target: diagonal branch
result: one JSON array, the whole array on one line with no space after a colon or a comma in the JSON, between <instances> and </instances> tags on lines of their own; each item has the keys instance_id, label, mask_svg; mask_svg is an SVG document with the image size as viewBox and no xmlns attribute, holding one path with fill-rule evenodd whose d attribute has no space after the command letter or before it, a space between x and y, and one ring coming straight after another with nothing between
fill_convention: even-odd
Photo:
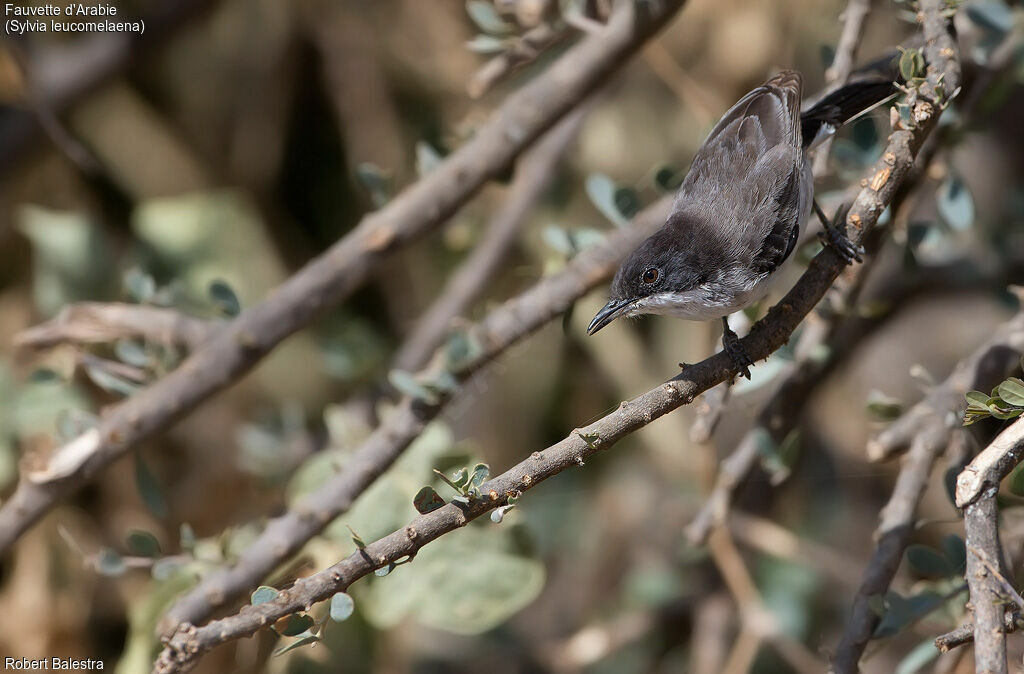
<instances>
[{"instance_id":1,"label":"diagonal branch","mask_svg":"<svg viewBox=\"0 0 1024 674\"><path fill-rule=\"evenodd\" d=\"M189 351L197 349L218 327L216 322L195 318L170 309L137 304L81 302L64 307L56 317L47 322L23 331L14 337L13 343L15 347L42 349L64 343L83 344L106 343L127 337L136 337L158 343L185 347Z\"/></svg>"},{"instance_id":2,"label":"diagonal branch","mask_svg":"<svg viewBox=\"0 0 1024 674\"><path fill-rule=\"evenodd\" d=\"M224 327L172 373L111 410L98 427L55 451L62 469L23 475L14 494L0 507L0 553L8 549L19 536L55 504L142 441L162 431L211 396L237 381L282 341L346 298L366 279L372 268L388 253L437 227L464 204L485 182L501 173L521 152L626 62L628 57L673 17L686 0L665 0L652 4L621 3L602 34L585 38L543 74L512 94L474 138L382 209L369 215L351 232L275 290L266 300L250 309Z\"/></svg>"},{"instance_id":3,"label":"diagonal branch","mask_svg":"<svg viewBox=\"0 0 1024 674\"><path fill-rule=\"evenodd\" d=\"M184 623L168 640L154 667L157 674L167 674L192 668L203 654L221 643L250 635L281 617L300 611L341 591L360 578L397 560L414 555L420 548L439 537L457 529L560 472L585 463L587 459L663 415L693 401L701 392L737 374L727 354L719 353L697 364L688 366L677 377L621 405L616 410L528 458L480 487L483 495L463 506L452 503L413 520L408 526L366 546L327 569L295 582L269 603L243 607L239 613L200 627ZM846 235L859 243L873 227L913 166L915 154L938 121L938 106L921 110L919 125L911 129L897 129L890 137L882 159L874 165L847 218ZM831 248L825 248L811 262L804 274L784 298L740 342L754 360L765 358L789 339L794 329L817 304L846 265ZM948 69L943 60L955 58L955 51L946 55L935 49L928 54L932 67ZM931 11L943 32L946 24L938 17L940 0L924 0L926 13ZM513 331L514 322L504 327Z\"/></svg>"},{"instance_id":4,"label":"diagonal branch","mask_svg":"<svg viewBox=\"0 0 1024 674\"><path fill-rule=\"evenodd\" d=\"M447 282L439 296L417 320L410 335L403 343L394 359L395 367L405 370L416 370L426 365L431 355L444 341L452 327L452 321L464 313L469 306L483 291L487 282L502 263L508 250L514 243L528 214L550 185L558 164L567 147L575 137L591 104L582 104L553 129L517 163L514 179L502 207L488 224L486 233L474 250Z\"/></svg>"},{"instance_id":5,"label":"diagonal branch","mask_svg":"<svg viewBox=\"0 0 1024 674\"><path fill-rule=\"evenodd\" d=\"M208 617L218 606L248 591L282 562L297 551L336 517L347 511L358 496L398 458L401 454L444 409L455 393L455 388L507 350L565 311L580 297L610 276L624 256L664 222L670 202L667 197L636 216L633 226L614 231L606 241L579 254L560 273L542 280L526 292L504 303L463 333L476 347L476 354L455 366L439 370L454 378L454 384L439 392L433 401L404 398L393 413L356 449L344 469L286 513L270 521L258 538L243 551L235 565L210 574L173 605L161 622L160 631L168 634L181 623L196 623ZM422 373L421 380L438 379L437 364L445 362L443 348L433 362L435 366Z\"/></svg>"}]
</instances>

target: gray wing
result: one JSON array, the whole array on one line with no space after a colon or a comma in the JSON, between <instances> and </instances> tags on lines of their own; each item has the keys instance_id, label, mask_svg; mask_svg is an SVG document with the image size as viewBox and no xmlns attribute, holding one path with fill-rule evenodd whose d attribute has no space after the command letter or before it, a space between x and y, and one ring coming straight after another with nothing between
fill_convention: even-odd
<instances>
[{"instance_id":1,"label":"gray wing","mask_svg":"<svg viewBox=\"0 0 1024 674\"><path fill-rule=\"evenodd\" d=\"M809 193L802 149L800 119L801 75L792 71L783 71L745 96L723 116L694 158L691 168L676 197L673 209L698 210L699 219L710 230L704 233L718 242L727 256L737 263L767 274L778 267L792 251L798 238L802 211L809 205Z\"/></svg>"}]
</instances>

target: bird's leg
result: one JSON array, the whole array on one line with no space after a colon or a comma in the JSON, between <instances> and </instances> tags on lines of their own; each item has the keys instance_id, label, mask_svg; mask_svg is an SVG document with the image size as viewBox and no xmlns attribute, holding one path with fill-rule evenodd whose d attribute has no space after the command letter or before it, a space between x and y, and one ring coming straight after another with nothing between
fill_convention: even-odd
<instances>
[{"instance_id":1,"label":"bird's leg","mask_svg":"<svg viewBox=\"0 0 1024 674\"><path fill-rule=\"evenodd\" d=\"M842 206L837 210L833 221L830 222L816 201L812 200L813 207L823 226L823 232L818 235L823 245L830 247L849 265L855 262L863 262L863 255L865 251L863 247L852 242L845 234L845 220L851 205Z\"/></svg>"},{"instance_id":2,"label":"bird's leg","mask_svg":"<svg viewBox=\"0 0 1024 674\"><path fill-rule=\"evenodd\" d=\"M737 335L729 326L727 317L723 317L723 332L722 339L723 349L730 358L740 374L750 380L750 373L748 368L754 364L740 343Z\"/></svg>"}]
</instances>

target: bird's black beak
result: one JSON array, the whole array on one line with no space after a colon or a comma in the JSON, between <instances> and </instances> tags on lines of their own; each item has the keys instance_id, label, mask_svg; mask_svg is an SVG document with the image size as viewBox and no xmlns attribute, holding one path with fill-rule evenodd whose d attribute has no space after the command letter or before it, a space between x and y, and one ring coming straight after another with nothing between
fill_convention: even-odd
<instances>
[{"instance_id":1,"label":"bird's black beak","mask_svg":"<svg viewBox=\"0 0 1024 674\"><path fill-rule=\"evenodd\" d=\"M600 310L599 310L587 328L588 335L592 335L610 323L623 313L630 305L629 300L611 300Z\"/></svg>"}]
</instances>

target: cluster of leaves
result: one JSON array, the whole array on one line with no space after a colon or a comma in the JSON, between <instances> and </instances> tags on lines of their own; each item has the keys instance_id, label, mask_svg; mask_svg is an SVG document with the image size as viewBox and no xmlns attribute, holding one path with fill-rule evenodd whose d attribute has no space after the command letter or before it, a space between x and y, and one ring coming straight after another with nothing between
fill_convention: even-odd
<instances>
[{"instance_id":1,"label":"cluster of leaves","mask_svg":"<svg viewBox=\"0 0 1024 674\"><path fill-rule=\"evenodd\" d=\"M276 650L274 654L279 655L300 647L317 643L322 640L324 630L328 622L344 622L353 614L355 606L354 600L345 592L338 592L332 596L329 602L329 611L319 619L308 613L294 613L280 619L270 628L282 637L296 637L295 641ZM255 606L275 600L280 594L277 589L267 586L260 586L251 595L251 604Z\"/></svg>"},{"instance_id":2,"label":"cluster of leaves","mask_svg":"<svg viewBox=\"0 0 1024 674\"><path fill-rule=\"evenodd\" d=\"M968 405L965 413L964 426L970 425L982 419L992 417L1004 421L1013 419L1024 413L1024 381L1015 377L1011 377L1000 383L988 394L978 391L971 391L966 394Z\"/></svg>"}]
</instances>

